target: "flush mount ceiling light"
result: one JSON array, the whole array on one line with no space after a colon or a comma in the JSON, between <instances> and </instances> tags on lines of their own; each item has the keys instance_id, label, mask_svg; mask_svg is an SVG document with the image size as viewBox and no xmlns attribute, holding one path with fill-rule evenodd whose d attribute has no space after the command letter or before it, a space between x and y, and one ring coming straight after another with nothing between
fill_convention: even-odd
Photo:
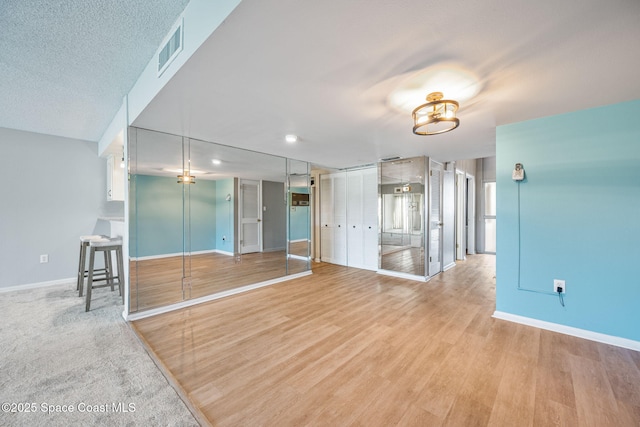
<instances>
[{"instance_id":1,"label":"flush mount ceiling light","mask_svg":"<svg viewBox=\"0 0 640 427\"><path fill-rule=\"evenodd\" d=\"M217 159L212 159L212 164L216 165L220 165L222 163L221 160Z\"/></svg>"},{"instance_id":2,"label":"flush mount ceiling light","mask_svg":"<svg viewBox=\"0 0 640 427\"><path fill-rule=\"evenodd\" d=\"M290 143L294 143L297 142L298 138L297 135L291 134L289 134L285 136L285 138L286 142Z\"/></svg>"},{"instance_id":3,"label":"flush mount ceiling light","mask_svg":"<svg viewBox=\"0 0 640 427\"><path fill-rule=\"evenodd\" d=\"M413 133L417 135L435 135L445 133L458 127L460 122L456 115L459 105L457 101L451 100L443 100L443 92L431 92L426 99L428 102L414 109L412 115L414 124L413 129Z\"/></svg>"}]
</instances>

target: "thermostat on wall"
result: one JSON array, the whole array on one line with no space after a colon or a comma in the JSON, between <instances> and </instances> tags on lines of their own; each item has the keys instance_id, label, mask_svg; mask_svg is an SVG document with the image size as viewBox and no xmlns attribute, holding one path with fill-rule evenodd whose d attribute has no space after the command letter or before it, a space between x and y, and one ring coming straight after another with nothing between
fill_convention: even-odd
<instances>
[{"instance_id":1,"label":"thermostat on wall","mask_svg":"<svg viewBox=\"0 0 640 427\"><path fill-rule=\"evenodd\" d=\"M516 163L512 175L512 179L515 181L520 181L524 180L524 171L523 167L521 163Z\"/></svg>"}]
</instances>

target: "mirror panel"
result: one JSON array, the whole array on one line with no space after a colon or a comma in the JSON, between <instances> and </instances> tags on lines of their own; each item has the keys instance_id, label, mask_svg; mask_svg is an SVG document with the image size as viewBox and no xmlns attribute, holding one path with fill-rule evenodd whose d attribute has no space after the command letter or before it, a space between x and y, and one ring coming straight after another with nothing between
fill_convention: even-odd
<instances>
[{"instance_id":1,"label":"mirror panel","mask_svg":"<svg viewBox=\"0 0 640 427\"><path fill-rule=\"evenodd\" d=\"M311 203L312 199L310 181L310 165L306 162L288 159L288 197L287 195L289 210L288 214L287 243L287 270L288 274L294 274L303 272L311 269L311 212L312 208Z\"/></svg>"},{"instance_id":2,"label":"mirror panel","mask_svg":"<svg viewBox=\"0 0 640 427\"><path fill-rule=\"evenodd\" d=\"M190 189L177 182L177 177L183 169L183 146L182 137L132 129L129 136L130 236L129 243L130 265L130 312L138 311L178 302L184 299L182 284L182 279L185 275L184 241L185 207L183 202ZM165 157L173 159L172 167L174 171L163 171L164 164L157 161L157 155L160 151Z\"/></svg>"},{"instance_id":3,"label":"mirror panel","mask_svg":"<svg viewBox=\"0 0 640 427\"><path fill-rule=\"evenodd\" d=\"M420 157L380 163L380 185L381 211L380 230L381 256L380 267L385 270L420 276L425 276L425 205L426 159Z\"/></svg>"},{"instance_id":4,"label":"mirror panel","mask_svg":"<svg viewBox=\"0 0 640 427\"><path fill-rule=\"evenodd\" d=\"M198 140L141 129L130 128L130 184L131 312L162 306L192 298L197 298L267 281L310 269L309 255L310 218L291 219L289 190L292 182L299 193L309 192L308 163ZM306 238L305 248L299 250L303 260L288 261L289 241L292 230ZM194 177L187 183L177 181L180 175Z\"/></svg>"}]
</instances>

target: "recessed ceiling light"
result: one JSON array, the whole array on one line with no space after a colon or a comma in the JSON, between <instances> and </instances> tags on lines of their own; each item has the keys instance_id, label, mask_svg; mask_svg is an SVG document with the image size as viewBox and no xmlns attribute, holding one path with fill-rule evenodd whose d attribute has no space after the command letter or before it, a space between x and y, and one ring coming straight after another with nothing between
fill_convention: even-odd
<instances>
[{"instance_id":1,"label":"recessed ceiling light","mask_svg":"<svg viewBox=\"0 0 640 427\"><path fill-rule=\"evenodd\" d=\"M212 163L215 165L220 165L222 163L221 160L217 159L212 159Z\"/></svg>"},{"instance_id":2,"label":"recessed ceiling light","mask_svg":"<svg viewBox=\"0 0 640 427\"><path fill-rule=\"evenodd\" d=\"M297 135L291 134L289 134L285 136L285 138L286 142L290 143L294 143L297 142L298 138Z\"/></svg>"}]
</instances>

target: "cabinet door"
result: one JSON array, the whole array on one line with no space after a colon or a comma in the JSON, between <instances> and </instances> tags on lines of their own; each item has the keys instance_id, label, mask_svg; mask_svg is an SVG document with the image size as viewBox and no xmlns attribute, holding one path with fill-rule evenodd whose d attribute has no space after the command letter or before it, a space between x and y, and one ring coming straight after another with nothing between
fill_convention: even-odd
<instances>
[{"instance_id":1,"label":"cabinet door","mask_svg":"<svg viewBox=\"0 0 640 427\"><path fill-rule=\"evenodd\" d=\"M107 201L111 201L115 199L113 199L113 186L114 188L113 181L114 161L114 157L111 155L107 157L107 165L106 169L107 177L106 181Z\"/></svg>"}]
</instances>

